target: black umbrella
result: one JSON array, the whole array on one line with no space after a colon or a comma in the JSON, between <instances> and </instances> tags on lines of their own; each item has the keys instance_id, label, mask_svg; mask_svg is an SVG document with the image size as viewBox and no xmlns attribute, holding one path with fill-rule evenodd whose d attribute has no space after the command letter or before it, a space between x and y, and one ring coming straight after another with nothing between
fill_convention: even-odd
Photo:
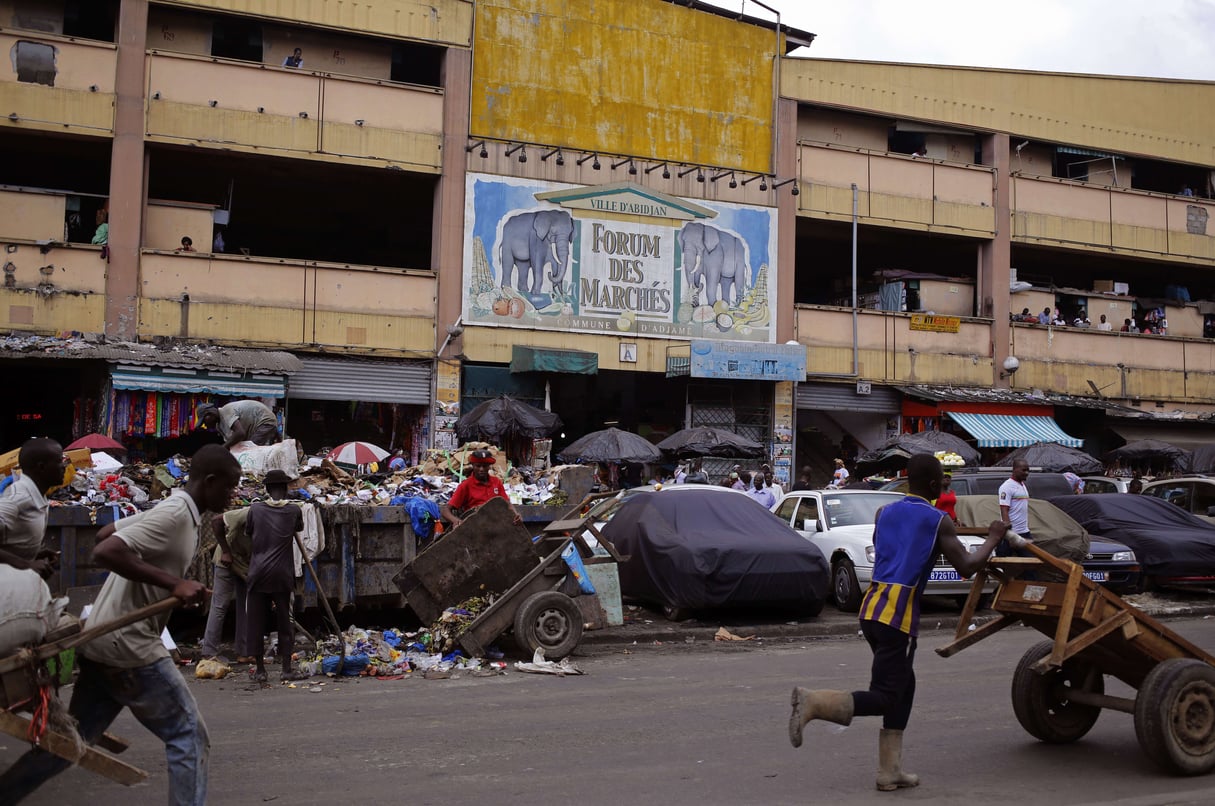
<instances>
[{"instance_id":1,"label":"black umbrella","mask_svg":"<svg viewBox=\"0 0 1215 806\"><path fill-rule=\"evenodd\" d=\"M764 445L732 432L712 427L703 426L684 429L675 433L658 443L657 448L680 458L713 456L730 458L739 457L759 457L765 453Z\"/></svg>"},{"instance_id":2,"label":"black umbrella","mask_svg":"<svg viewBox=\"0 0 1215 806\"><path fill-rule=\"evenodd\" d=\"M881 469L897 470L905 467L910 456L923 453L934 454L941 451L954 453L960 456L969 467L980 463L980 453L956 436L938 431L925 431L914 434L902 434L888 440L881 446L858 457L857 462L858 471L870 472Z\"/></svg>"},{"instance_id":3,"label":"black umbrella","mask_svg":"<svg viewBox=\"0 0 1215 806\"><path fill-rule=\"evenodd\" d=\"M457 437L464 442L476 440L499 441L509 438L537 439L549 436L563 426L560 417L554 413L536 408L513 398L504 395L479 405L456 421Z\"/></svg>"},{"instance_id":4,"label":"black umbrella","mask_svg":"<svg viewBox=\"0 0 1215 806\"><path fill-rule=\"evenodd\" d=\"M1038 467L1043 471L1056 473L1069 472L1079 475L1091 474L1095 475L1104 473L1104 464L1096 458L1077 449L1051 442L1039 442L1031 445L1015 449L1002 458L999 463L1002 466L1010 466L1014 460L1023 459L1032 467Z\"/></svg>"},{"instance_id":5,"label":"black umbrella","mask_svg":"<svg viewBox=\"0 0 1215 806\"><path fill-rule=\"evenodd\" d=\"M582 461L587 462L631 462L644 463L657 462L662 458L660 450L651 443L638 435L615 428L609 428L587 434L572 443L557 455L560 460L568 462Z\"/></svg>"},{"instance_id":6,"label":"black umbrella","mask_svg":"<svg viewBox=\"0 0 1215 806\"><path fill-rule=\"evenodd\" d=\"M1191 458L1191 452L1159 440L1145 439L1129 442L1121 447L1108 452L1104 457L1108 460L1115 460L1125 463L1148 463L1159 462L1168 463L1183 468L1189 465Z\"/></svg>"},{"instance_id":7,"label":"black umbrella","mask_svg":"<svg viewBox=\"0 0 1215 806\"><path fill-rule=\"evenodd\" d=\"M1196 447L1190 460L1188 467L1183 468L1186 472L1201 473L1208 473L1215 472L1215 445L1206 444Z\"/></svg>"}]
</instances>

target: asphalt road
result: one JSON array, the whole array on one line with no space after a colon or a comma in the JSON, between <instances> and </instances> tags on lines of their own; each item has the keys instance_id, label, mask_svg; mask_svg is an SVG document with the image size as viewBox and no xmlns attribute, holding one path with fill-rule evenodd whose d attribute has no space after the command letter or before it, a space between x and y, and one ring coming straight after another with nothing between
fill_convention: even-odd
<instances>
[{"instance_id":1,"label":"asphalt road","mask_svg":"<svg viewBox=\"0 0 1215 806\"><path fill-rule=\"evenodd\" d=\"M945 661L931 652L950 638L940 630L923 634L918 659L918 704L906 738L905 767L923 776L922 787L890 795L873 790L878 720L860 718L847 730L813 722L801 750L791 749L786 738L789 688L795 683L849 689L867 681L869 654L863 642L851 636L813 640L780 639L730 644L707 642L586 646L577 661L587 675L561 678L518 673L486 678L327 681L320 693L277 686L261 689L243 679L191 682L211 730L211 804L479 803L694 804L890 803L893 799L938 804L1194 804L1215 802L1215 776L1176 779L1159 772L1139 751L1130 716L1106 711L1088 737L1074 745L1050 746L1033 741L1015 722L1008 699L1011 673L1022 652L1040 636L1023 628L1011 628ZM26 803L99 805L164 802L167 790L162 747L125 713L114 728L133 742L125 758L153 773L149 783L128 790L76 769L47 784ZM1172 621L1169 626L1202 646L1215 646L1215 618ZM0 765L8 765L23 748L19 741L3 738ZM1108 693L1129 694L1118 683L1108 683Z\"/></svg>"}]
</instances>

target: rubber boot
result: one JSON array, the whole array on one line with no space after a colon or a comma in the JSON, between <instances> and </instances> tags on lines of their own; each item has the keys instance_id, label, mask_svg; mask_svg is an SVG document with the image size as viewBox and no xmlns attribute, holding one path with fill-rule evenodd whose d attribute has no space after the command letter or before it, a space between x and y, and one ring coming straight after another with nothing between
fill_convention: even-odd
<instances>
[{"instance_id":1,"label":"rubber boot","mask_svg":"<svg viewBox=\"0 0 1215 806\"><path fill-rule=\"evenodd\" d=\"M879 739L879 769L875 785L879 791L893 791L899 788L916 787L919 783L919 776L902 771L901 764L903 730L881 729Z\"/></svg>"},{"instance_id":2,"label":"rubber boot","mask_svg":"<svg viewBox=\"0 0 1215 806\"><path fill-rule=\"evenodd\" d=\"M792 711L789 723L789 737L793 747L801 747L803 728L810 720L820 719L846 726L851 723L854 711L852 693L832 690L814 690L798 687L792 691Z\"/></svg>"}]
</instances>

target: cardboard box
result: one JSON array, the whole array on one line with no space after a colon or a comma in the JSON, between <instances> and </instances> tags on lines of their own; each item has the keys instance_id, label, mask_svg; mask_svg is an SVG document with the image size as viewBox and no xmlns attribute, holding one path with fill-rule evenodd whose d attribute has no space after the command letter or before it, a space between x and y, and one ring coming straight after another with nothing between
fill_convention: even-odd
<instances>
[{"instance_id":1,"label":"cardboard box","mask_svg":"<svg viewBox=\"0 0 1215 806\"><path fill-rule=\"evenodd\" d=\"M1120 295L1129 295L1129 283L1122 282L1118 282L1111 280L1098 280L1093 282L1093 290L1102 293Z\"/></svg>"}]
</instances>

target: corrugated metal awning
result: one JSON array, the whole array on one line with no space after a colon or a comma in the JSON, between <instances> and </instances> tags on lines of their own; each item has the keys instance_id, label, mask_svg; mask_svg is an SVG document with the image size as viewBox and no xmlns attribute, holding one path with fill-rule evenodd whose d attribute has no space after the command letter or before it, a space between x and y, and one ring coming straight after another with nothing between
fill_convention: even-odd
<instances>
[{"instance_id":1,"label":"corrugated metal awning","mask_svg":"<svg viewBox=\"0 0 1215 806\"><path fill-rule=\"evenodd\" d=\"M203 393L239 397L262 397L281 398L285 396L284 375L244 374L214 370L118 364L111 368L111 382L114 389L184 394L199 394Z\"/></svg>"},{"instance_id":2,"label":"corrugated metal awning","mask_svg":"<svg viewBox=\"0 0 1215 806\"><path fill-rule=\"evenodd\" d=\"M1057 153L1094 157L1096 158L1125 159L1125 157L1118 155L1080 147L1066 146L1057 146Z\"/></svg>"},{"instance_id":3,"label":"corrugated metal awning","mask_svg":"<svg viewBox=\"0 0 1215 806\"><path fill-rule=\"evenodd\" d=\"M982 414L958 412L947 412L948 416L975 438L979 447L1022 447L1039 442L1052 442L1076 448L1082 447L1084 440L1065 434L1051 416Z\"/></svg>"},{"instance_id":4,"label":"corrugated metal awning","mask_svg":"<svg viewBox=\"0 0 1215 806\"><path fill-rule=\"evenodd\" d=\"M432 361L368 361L364 360L299 356L302 368L291 376L287 393L289 399L334 400L429 405L431 392Z\"/></svg>"}]
</instances>

